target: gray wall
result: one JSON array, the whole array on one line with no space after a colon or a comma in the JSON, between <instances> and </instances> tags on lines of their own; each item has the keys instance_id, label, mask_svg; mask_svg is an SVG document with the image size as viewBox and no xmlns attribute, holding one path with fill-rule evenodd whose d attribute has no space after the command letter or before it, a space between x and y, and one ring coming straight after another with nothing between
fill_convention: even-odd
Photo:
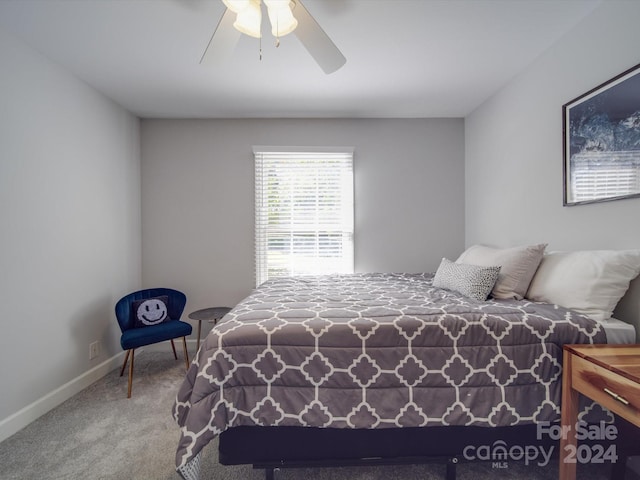
<instances>
[{"instance_id":1,"label":"gray wall","mask_svg":"<svg viewBox=\"0 0 640 480\"><path fill-rule=\"evenodd\" d=\"M165 285L181 289L188 295L187 312L195 309L224 304L232 306L248 294L254 285L253 240L254 203L252 145L321 146L347 146L355 148L355 267L358 272L387 271L435 271L442 256L458 256L464 246L464 128L462 119L295 119L257 119L253 120L142 120L142 222L143 282L145 286Z\"/></svg>"},{"instance_id":2,"label":"gray wall","mask_svg":"<svg viewBox=\"0 0 640 480\"><path fill-rule=\"evenodd\" d=\"M562 207L562 105L640 62L640 28L640 2L613 1L604 3L535 62L527 70L465 119L465 142L466 244L483 243L500 246L509 246L523 243L548 242L551 250L604 249L640 249L640 198L570 207ZM624 319L640 324L640 282L636 281L634 300L626 299Z\"/></svg>"},{"instance_id":3,"label":"gray wall","mask_svg":"<svg viewBox=\"0 0 640 480\"><path fill-rule=\"evenodd\" d=\"M183 289L189 296L187 310L237 302L253 287L253 145L348 146L355 147L356 217L356 271L435 271L441 256L456 257L466 244L483 243L501 246L546 241L552 249L605 248L638 248L640 199L562 208L561 105L638 62L640 2L606 2L499 93L465 119L356 120L143 120L141 131L138 120L66 72L0 30L0 218L2 222L0 258L3 323L0 382L7 387L0 396L0 428L21 409L59 389L121 351L112 306L120 296L141 286L165 285ZM88 359L88 343L100 339L103 354L91 363ZM640 319L638 301L625 307Z\"/></svg>"},{"instance_id":4,"label":"gray wall","mask_svg":"<svg viewBox=\"0 0 640 480\"><path fill-rule=\"evenodd\" d=\"M119 331L113 315L114 302L126 291L139 286L141 277L140 224L139 120L0 29L0 224L0 294L2 309L2 347L0 351L0 383L3 387L0 397L0 438L9 432L14 425L7 419L21 409L57 390L119 352ZM102 355L89 362L89 343L97 340L102 343Z\"/></svg>"}]
</instances>

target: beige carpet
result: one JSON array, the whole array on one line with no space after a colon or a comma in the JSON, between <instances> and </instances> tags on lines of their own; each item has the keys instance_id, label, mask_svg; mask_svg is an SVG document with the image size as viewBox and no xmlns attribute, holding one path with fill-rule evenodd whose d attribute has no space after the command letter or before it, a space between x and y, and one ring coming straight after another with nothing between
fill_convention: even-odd
<instances>
[{"instance_id":1,"label":"beige carpet","mask_svg":"<svg viewBox=\"0 0 640 480\"><path fill-rule=\"evenodd\" d=\"M119 377L119 368L0 444L0 478L8 480L51 479L112 479L145 480L180 479L174 469L175 450L179 435L178 428L171 416L171 407L178 387L185 372L182 358L175 362L171 353L157 352L142 352L137 356L132 399L126 399L126 376ZM281 470L276 476L276 480L399 480L414 479L427 480L444 479L445 467L440 465L361 467ZM461 464L457 467L459 480L486 480L509 479L536 480L557 478L556 462L544 468L521 465L510 461L507 469L492 469L490 463ZM202 460L202 478L209 480L256 480L264 478L264 473L249 466L226 467L217 463L217 443L213 442L205 451ZM588 465L579 470L579 479L604 480L609 478L607 466Z\"/></svg>"}]
</instances>

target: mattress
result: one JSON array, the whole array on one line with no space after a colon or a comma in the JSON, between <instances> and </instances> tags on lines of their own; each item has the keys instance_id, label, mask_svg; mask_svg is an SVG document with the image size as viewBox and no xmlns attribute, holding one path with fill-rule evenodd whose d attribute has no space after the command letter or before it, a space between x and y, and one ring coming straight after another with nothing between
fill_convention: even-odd
<instances>
[{"instance_id":1,"label":"mattress","mask_svg":"<svg viewBox=\"0 0 640 480\"><path fill-rule=\"evenodd\" d=\"M631 344L636 343L636 330L634 326L615 318L612 318L602 323L607 339L607 343L612 344Z\"/></svg>"}]
</instances>

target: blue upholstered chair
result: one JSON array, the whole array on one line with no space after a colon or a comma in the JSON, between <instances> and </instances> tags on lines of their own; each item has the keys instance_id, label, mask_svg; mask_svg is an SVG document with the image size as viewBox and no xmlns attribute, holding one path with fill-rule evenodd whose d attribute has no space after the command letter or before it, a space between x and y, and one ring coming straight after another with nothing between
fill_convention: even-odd
<instances>
[{"instance_id":1,"label":"blue upholstered chair","mask_svg":"<svg viewBox=\"0 0 640 480\"><path fill-rule=\"evenodd\" d=\"M120 373L122 377L130 355L131 359L129 367L128 390L128 399L131 396L135 349L143 346L170 340L175 358L178 359L173 339L182 337L186 368L190 367L186 342L186 336L191 334L192 329L191 325L180 320L186 303L186 297L184 293L176 290L165 288L154 288L134 292L125 296L118 301L115 307L115 314L122 332L121 339L121 346L126 352L125 359Z\"/></svg>"}]
</instances>

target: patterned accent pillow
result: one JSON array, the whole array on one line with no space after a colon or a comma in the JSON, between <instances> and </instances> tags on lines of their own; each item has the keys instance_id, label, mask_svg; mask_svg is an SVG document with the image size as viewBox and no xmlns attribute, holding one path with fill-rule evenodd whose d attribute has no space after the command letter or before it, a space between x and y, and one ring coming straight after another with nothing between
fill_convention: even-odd
<instances>
[{"instance_id":1,"label":"patterned accent pillow","mask_svg":"<svg viewBox=\"0 0 640 480\"><path fill-rule=\"evenodd\" d=\"M134 321L134 327L137 328L156 325L161 323L168 319L168 296L160 296L157 297L139 300L132 302L131 311Z\"/></svg>"},{"instance_id":2,"label":"patterned accent pillow","mask_svg":"<svg viewBox=\"0 0 640 480\"><path fill-rule=\"evenodd\" d=\"M457 292L467 297L482 301L485 301L496 283L500 270L501 266L482 266L452 262L448 258L443 258L435 274L433 281L433 286Z\"/></svg>"}]
</instances>

